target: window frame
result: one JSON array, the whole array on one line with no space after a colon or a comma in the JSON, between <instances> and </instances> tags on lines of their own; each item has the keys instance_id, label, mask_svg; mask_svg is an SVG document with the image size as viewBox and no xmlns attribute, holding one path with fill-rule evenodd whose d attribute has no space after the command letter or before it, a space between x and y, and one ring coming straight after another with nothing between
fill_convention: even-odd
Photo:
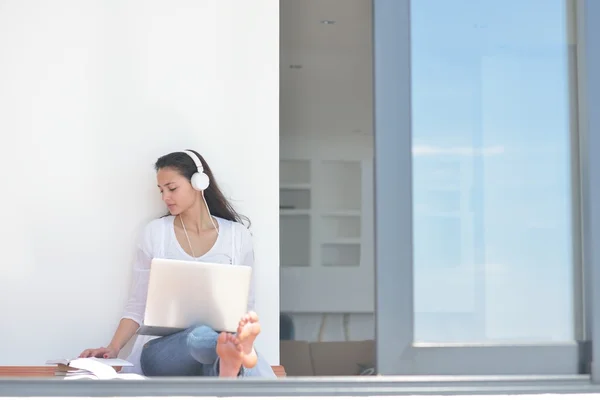
<instances>
[{"instance_id":1,"label":"window frame","mask_svg":"<svg viewBox=\"0 0 600 400\"><path fill-rule=\"evenodd\" d=\"M599 322L593 323L599 316L589 314L584 299L588 293L598 293L600 282L583 278L588 276L597 277L600 264L594 264L593 248L600 248L600 240L595 232L600 228L600 220L583 225L595 211L589 206L600 204L600 192L589 191L592 187L600 188L600 176L594 175L600 168L589 165L593 157L578 156L580 152L594 152L600 160L600 143L597 138L585 137L600 128L600 121L590 120L591 113L582 112L581 104L594 109L599 109L598 90L589 90L597 78L589 73L599 74L600 65L590 69L590 63L598 62L598 39L592 40L593 31L600 37L598 4L587 0L565 0L576 28L569 32L569 44L575 39L576 46L569 49L569 61L574 69L571 73L573 114L571 127L572 171L574 274L575 340L561 343L487 344L460 343L456 344L416 343L413 336L413 241L411 103L411 57L410 0L374 0L375 155L375 235L376 239L377 367L379 373L387 375L503 375L576 375L588 372L589 344ZM600 297L590 298L592 304L600 304ZM582 255L582 242L587 253Z\"/></svg>"},{"instance_id":2,"label":"window frame","mask_svg":"<svg viewBox=\"0 0 600 400\"><path fill-rule=\"evenodd\" d=\"M600 346L590 346L594 343L600 343L600 2L592 0L577 0L577 31L579 51L578 61L579 119L579 132L581 199L582 240L580 248L583 261L585 340L589 345L586 360L590 365L591 381L596 384L600 383L600 368L593 360L600 360Z\"/></svg>"}]
</instances>

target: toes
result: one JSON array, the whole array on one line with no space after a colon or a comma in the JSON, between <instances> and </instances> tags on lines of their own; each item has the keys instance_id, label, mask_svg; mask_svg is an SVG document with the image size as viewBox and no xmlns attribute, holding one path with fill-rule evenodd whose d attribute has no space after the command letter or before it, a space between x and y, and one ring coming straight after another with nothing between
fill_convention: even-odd
<instances>
[{"instance_id":1,"label":"toes","mask_svg":"<svg viewBox=\"0 0 600 400\"><path fill-rule=\"evenodd\" d=\"M238 324L237 331L238 334L240 334L245 326L248 322L246 318L244 317L242 318L241 318Z\"/></svg>"},{"instance_id":2,"label":"toes","mask_svg":"<svg viewBox=\"0 0 600 400\"><path fill-rule=\"evenodd\" d=\"M253 311L250 311L247 315L247 317L248 321L253 322L258 322L259 320L257 313Z\"/></svg>"},{"instance_id":3,"label":"toes","mask_svg":"<svg viewBox=\"0 0 600 400\"><path fill-rule=\"evenodd\" d=\"M226 344L228 341L229 340L227 334L225 333L220 333L218 337L218 343L222 344Z\"/></svg>"}]
</instances>

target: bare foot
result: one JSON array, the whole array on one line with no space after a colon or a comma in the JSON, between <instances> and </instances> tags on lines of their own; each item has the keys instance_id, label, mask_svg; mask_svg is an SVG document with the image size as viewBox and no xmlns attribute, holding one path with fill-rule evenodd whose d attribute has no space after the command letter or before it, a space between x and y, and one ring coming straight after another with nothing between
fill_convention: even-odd
<instances>
[{"instance_id":1,"label":"bare foot","mask_svg":"<svg viewBox=\"0 0 600 400\"><path fill-rule=\"evenodd\" d=\"M235 336L229 333L221 332L218 337L216 351L220 359L219 364L219 377L237 377L241 368L244 356L242 347L241 345Z\"/></svg>"},{"instance_id":2,"label":"bare foot","mask_svg":"<svg viewBox=\"0 0 600 400\"><path fill-rule=\"evenodd\" d=\"M241 346L243 355L242 364L245 368L251 368L255 366L257 362L257 355L253 345L256 338L261 333L261 328L258 316L255 312L249 312L240 320L235 338L236 338Z\"/></svg>"}]
</instances>

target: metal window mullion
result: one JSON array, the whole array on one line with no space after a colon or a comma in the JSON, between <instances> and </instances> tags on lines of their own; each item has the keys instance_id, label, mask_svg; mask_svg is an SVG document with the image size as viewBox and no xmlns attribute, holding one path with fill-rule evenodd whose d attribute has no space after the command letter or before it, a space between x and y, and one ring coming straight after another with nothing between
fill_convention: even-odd
<instances>
[{"instance_id":1,"label":"metal window mullion","mask_svg":"<svg viewBox=\"0 0 600 400\"><path fill-rule=\"evenodd\" d=\"M578 4L577 20L578 38L578 71L580 152L582 210L582 219L583 271L585 284L586 334L592 343L592 357L591 374L593 383L600 383L600 226L600 2L596 0L580 0Z\"/></svg>"}]
</instances>

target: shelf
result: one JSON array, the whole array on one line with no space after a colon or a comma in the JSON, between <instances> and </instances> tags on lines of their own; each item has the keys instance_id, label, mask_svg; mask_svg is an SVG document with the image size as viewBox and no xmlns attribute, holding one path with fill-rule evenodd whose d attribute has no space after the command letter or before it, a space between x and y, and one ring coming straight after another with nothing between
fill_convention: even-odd
<instances>
[{"instance_id":1,"label":"shelf","mask_svg":"<svg viewBox=\"0 0 600 400\"><path fill-rule=\"evenodd\" d=\"M362 213L358 210L328 210L330 211L325 211L321 213L322 216L327 217L360 217Z\"/></svg>"},{"instance_id":2,"label":"shelf","mask_svg":"<svg viewBox=\"0 0 600 400\"><path fill-rule=\"evenodd\" d=\"M324 245L360 245L361 243L361 239L359 238L338 238L340 239L323 240L321 243Z\"/></svg>"},{"instance_id":3,"label":"shelf","mask_svg":"<svg viewBox=\"0 0 600 400\"><path fill-rule=\"evenodd\" d=\"M309 190L311 189L311 185L309 184L297 183L299 184L280 184L280 190Z\"/></svg>"},{"instance_id":4,"label":"shelf","mask_svg":"<svg viewBox=\"0 0 600 400\"><path fill-rule=\"evenodd\" d=\"M349 158L345 160L322 159L323 154L318 154L309 159L290 160L282 159L280 167L280 261L281 308L302 312L372 312L374 306L373 279L373 254L371 217L372 211L371 159ZM287 156L304 156L304 152L296 149Z\"/></svg>"},{"instance_id":5,"label":"shelf","mask_svg":"<svg viewBox=\"0 0 600 400\"><path fill-rule=\"evenodd\" d=\"M280 160L280 188L288 185L309 184L311 183L310 165L310 161L306 160Z\"/></svg>"},{"instance_id":6,"label":"shelf","mask_svg":"<svg viewBox=\"0 0 600 400\"><path fill-rule=\"evenodd\" d=\"M280 209L280 215L283 216L308 216L312 213L311 212L310 210L302 209Z\"/></svg>"},{"instance_id":7,"label":"shelf","mask_svg":"<svg viewBox=\"0 0 600 400\"><path fill-rule=\"evenodd\" d=\"M338 216L326 216L322 218L322 223L321 236L323 240L333 239L334 240L338 239L359 238L361 237L361 219L357 216L345 216L342 215Z\"/></svg>"},{"instance_id":8,"label":"shelf","mask_svg":"<svg viewBox=\"0 0 600 400\"><path fill-rule=\"evenodd\" d=\"M322 244L321 249L322 265L325 267L335 267L353 265L360 266L360 244Z\"/></svg>"},{"instance_id":9,"label":"shelf","mask_svg":"<svg viewBox=\"0 0 600 400\"><path fill-rule=\"evenodd\" d=\"M322 191L319 196L319 203L322 208L336 210L350 210L357 211L361 209L361 202L362 174L361 161L323 161L320 166L319 185L328 189Z\"/></svg>"},{"instance_id":10,"label":"shelf","mask_svg":"<svg viewBox=\"0 0 600 400\"><path fill-rule=\"evenodd\" d=\"M307 209L311 209L311 194L310 190L302 189L280 189L280 210Z\"/></svg>"},{"instance_id":11,"label":"shelf","mask_svg":"<svg viewBox=\"0 0 600 400\"><path fill-rule=\"evenodd\" d=\"M281 260L280 264L282 267L295 266L311 265L311 252L310 217L305 215L280 215L280 256Z\"/></svg>"}]
</instances>

